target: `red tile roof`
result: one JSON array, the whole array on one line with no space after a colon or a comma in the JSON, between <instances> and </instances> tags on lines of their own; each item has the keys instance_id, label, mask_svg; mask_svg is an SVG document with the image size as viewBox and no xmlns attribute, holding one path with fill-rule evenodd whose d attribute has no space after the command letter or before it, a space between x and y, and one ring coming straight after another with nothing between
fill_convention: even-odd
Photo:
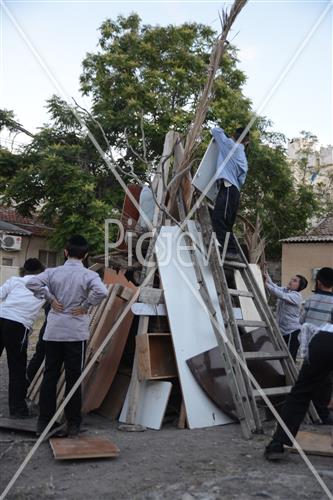
<instances>
[{"instance_id":1,"label":"red tile roof","mask_svg":"<svg viewBox=\"0 0 333 500\"><path fill-rule=\"evenodd\" d=\"M0 221L4 221L15 225L25 230L31 232L35 236L47 237L52 229L52 228L47 226L39 220L37 215L30 217L26 217L21 215L16 212L14 208L10 208L0 207Z\"/></svg>"},{"instance_id":2,"label":"red tile roof","mask_svg":"<svg viewBox=\"0 0 333 500\"><path fill-rule=\"evenodd\" d=\"M292 237L286 239L280 240L284 243L307 243L314 242L312 243L327 242L333 242L333 216L324 219L318 224L309 230L305 235Z\"/></svg>"}]
</instances>

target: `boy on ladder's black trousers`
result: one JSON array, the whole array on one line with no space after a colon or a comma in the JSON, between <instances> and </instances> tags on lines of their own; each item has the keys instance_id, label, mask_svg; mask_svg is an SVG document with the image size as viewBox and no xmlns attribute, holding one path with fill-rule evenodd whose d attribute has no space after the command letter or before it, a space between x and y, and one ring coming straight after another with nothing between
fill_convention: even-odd
<instances>
[{"instance_id":1,"label":"boy on ladder's black trousers","mask_svg":"<svg viewBox=\"0 0 333 500\"><path fill-rule=\"evenodd\" d=\"M62 366L64 363L66 387L65 394L66 396L80 376L84 366L86 341L75 341L71 342L65 341L45 341L45 371L40 393L40 399L39 403L40 411L39 421L42 425L46 425L51 419L56 411L57 383L60 376ZM81 420L81 388L79 387L67 404L64 411L68 424L72 425L80 426Z\"/></svg>"},{"instance_id":2,"label":"boy on ladder's black trousers","mask_svg":"<svg viewBox=\"0 0 333 500\"><path fill-rule=\"evenodd\" d=\"M226 233L230 232L229 241L227 251L233 253L237 254L238 250L232 231L235 222L240 200L240 193L237 188L233 185L226 187L222 180L220 183L220 188L216 200L212 216L212 224L218 240L223 249Z\"/></svg>"}]
</instances>

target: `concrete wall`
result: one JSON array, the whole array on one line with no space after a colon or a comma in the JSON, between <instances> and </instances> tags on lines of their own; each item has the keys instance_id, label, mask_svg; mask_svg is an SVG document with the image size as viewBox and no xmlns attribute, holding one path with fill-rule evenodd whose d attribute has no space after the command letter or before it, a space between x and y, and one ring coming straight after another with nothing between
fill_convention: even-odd
<instances>
[{"instance_id":1,"label":"concrete wall","mask_svg":"<svg viewBox=\"0 0 333 500\"><path fill-rule=\"evenodd\" d=\"M306 298L311 294L314 286L313 271L315 269L323 267L333 267L333 242L329 243L284 243L282 247L282 285L285 286L289 281L290 277L296 274L300 274L304 276L308 279L309 283L308 287L301 294Z\"/></svg>"},{"instance_id":2,"label":"concrete wall","mask_svg":"<svg viewBox=\"0 0 333 500\"><path fill-rule=\"evenodd\" d=\"M20 251L6 251L0 248L0 284L1 284L12 275L18 275L18 270L24 263L27 258L39 258L39 250L54 251L50 246L46 238L34 236L30 237L22 237L22 246ZM12 265L8 266L3 264L3 259L12 259ZM61 264L63 260L62 258L62 254L60 251L57 258L57 265Z\"/></svg>"}]
</instances>

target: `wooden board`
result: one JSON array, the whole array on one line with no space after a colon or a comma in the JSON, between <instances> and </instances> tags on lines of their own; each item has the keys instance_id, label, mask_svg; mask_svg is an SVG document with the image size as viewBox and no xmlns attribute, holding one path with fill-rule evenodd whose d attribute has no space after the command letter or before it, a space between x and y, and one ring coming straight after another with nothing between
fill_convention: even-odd
<instances>
[{"instance_id":1,"label":"wooden board","mask_svg":"<svg viewBox=\"0 0 333 500\"><path fill-rule=\"evenodd\" d=\"M170 333L146 333L148 334L136 335L136 344L138 375L139 380L145 380L169 378L174 378L178 376L173 347Z\"/></svg>"},{"instance_id":2,"label":"wooden board","mask_svg":"<svg viewBox=\"0 0 333 500\"><path fill-rule=\"evenodd\" d=\"M124 348L126 343L133 318L133 313L129 311L117 329L113 334L108 345L87 375L84 381L83 387L82 406L82 412L86 413L98 408L102 403L109 389L116 374ZM126 306L127 302L117 296L113 301L104 327L100 332L98 339L94 337L94 351L98 348L111 330L115 322ZM93 355L93 351L90 351L89 356Z\"/></svg>"},{"instance_id":3,"label":"wooden board","mask_svg":"<svg viewBox=\"0 0 333 500\"><path fill-rule=\"evenodd\" d=\"M204 192L208 184L215 175L216 175L217 167L218 152L219 152L217 143L213 139L209 145L194 177L192 183L200 192ZM214 203L217 196L218 191L216 182L215 181L205 195Z\"/></svg>"},{"instance_id":4,"label":"wooden board","mask_svg":"<svg viewBox=\"0 0 333 500\"><path fill-rule=\"evenodd\" d=\"M160 272L171 331L183 397L185 405L189 428L200 428L229 423L233 421L219 409L209 398L197 383L188 366L186 360L203 352L216 347L217 343L207 310L198 292L196 276L191 259L182 236L180 240L182 248L176 246L180 231L178 227L162 227L156 246L156 254ZM202 265L202 270L217 316L220 325L224 329L215 287L209 267ZM191 231L196 239L198 235L194 224L190 224ZM166 256L165 251L166 245L171 255ZM200 262L203 260L199 257Z\"/></svg>"},{"instance_id":5,"label":"wooden board","mask_svg":"<svg viewBox=\"0 0 333 500\"><path fill-rule=\"evenodd\" d=\"M50 443L54 456L56 460L82 459L101 458L111 458L119 456L120 451L118 447L108 439L97 437L79 437L74 439L64 438L51 438Z\"/></svg>"},{"instance_id":6,"label":"wooden board","mask_svg":"<svg viewBox=\"0 0 333 500\"><path fill-rule=\"evenodd\" d=\"M311 455L329 456L332 457L333 455L332 434L322 434L303 431L299 431L296 437L297 441L305 453ZM296 448L291 448L291 452L298 453Z\"/></svg>"},{"instance_id":7,"label":"wooden board","mask_svg":"<svg viewBox=\"0 0 333 500\"><path fill-rule=\"evenodd\" d=\"M126 396L130 382L130 374L126 374L118 372L114 379L110 388L97 412L101 415L112 420L117 420L121 412Z\"/></svg>"},{"instance_id":8,"label":"wooden board","mask_svg":"<svg viewBox=\"0 0 333 500\"><path fill-rule=\"evenodd\" d=\"M31 433L35 434L36 430L37 420L32 418L30 419L20 419L4 418L0 418L0 428L16 431Z\"/></svg>"},{"instance_id":9,"label":"wooden board","mask_svg":"<svg viewBox=\"0 0 333 500\"><path fill-rule=\"evenodd\" d=\"M131 309L134 315L157 316L166 316L167 314L166 308L164 304L151 304L141 303L137 302L132 305Z\"/></svg>"},{"instance_id":10,"label":"wooden board","mask_svg":"<svg viewBox=\"0 0 333 500\"><path fill-rule=\"evenodd\" d=\"M139 425L153 429L158 430L161 428L162 423L172 387L171 382L161 381L156 382L154 381L141 381L138 387L139 391L139 395L137 403L137 411L136 411L134 424ZM126 423L127 419L128 401L128 392L124 404L120 417L118 421Z\"/></svg>"}]
</instances>

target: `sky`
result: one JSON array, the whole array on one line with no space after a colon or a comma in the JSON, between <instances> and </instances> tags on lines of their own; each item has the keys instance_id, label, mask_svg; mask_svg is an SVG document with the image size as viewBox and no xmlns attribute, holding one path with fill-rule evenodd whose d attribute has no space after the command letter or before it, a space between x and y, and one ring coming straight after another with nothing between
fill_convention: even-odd
<instances>
[{"instance_id":1,"label":"sky","mask_svg":"<svg viewBox=\"0 0 333 500\"><path fill-rule=\"evenodd\" d=\"M89 100L82 97L79 91L79 76L81 72L81 63L87 52L94 52L98 50L99 27L105 19L136 12L140 15L143 24L159 25L180 24L193 21L207 24L218 32L220 28L219 13L223 7L230 6L230 2L212 1L74 1L68 0L36 1L20 1L0 0L0 107L13 110L18 121L32 132L48 120L44 102L53 94L57 94L68 100L73 96L85 107L89 107ZM332 34L333 4L331 0L304 1L300 0L250 0L239 15L228 38L239 50L239 67L248 75L243 93L253 101L253 109L273 122L272 130L283 133L290 139L299 135L301 130L309 131L317 135L322 145L333 144L332 55ZM21 134L15 140L19 142L27 139Z\"/></svg>"}]
</instances>

